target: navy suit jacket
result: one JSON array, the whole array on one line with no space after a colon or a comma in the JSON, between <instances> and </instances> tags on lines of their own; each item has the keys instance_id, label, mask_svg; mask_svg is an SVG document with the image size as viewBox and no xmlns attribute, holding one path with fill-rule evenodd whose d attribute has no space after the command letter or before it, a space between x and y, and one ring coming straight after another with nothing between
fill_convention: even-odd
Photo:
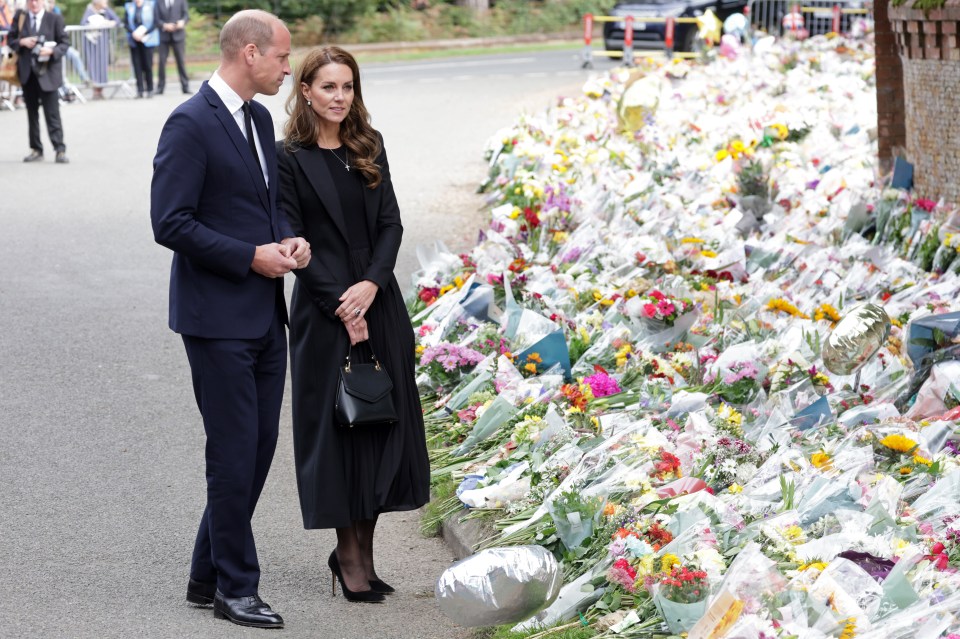
<instances>
[{"instance_id":1,"label":"navy suit jacket","mask_svg":"<svg viewBox=\"0 0 960 639\"><path fill-rule=\"evenodd\" d=\"M265 335L277 309L287 321L282 278L271 279L255 273L251 268L256 246L295 236L278 204L279 181L272 118L265 107L252 101L252 114L268 169L270 188L266 189L261 172L238 125L216 93L205 81L198 93L179 106L169 117L159 138L151 190L151 218L156 242L174 251L170 283L169 326L178 333L202 338L255 339Z\"/></svg>"}]
</instances>

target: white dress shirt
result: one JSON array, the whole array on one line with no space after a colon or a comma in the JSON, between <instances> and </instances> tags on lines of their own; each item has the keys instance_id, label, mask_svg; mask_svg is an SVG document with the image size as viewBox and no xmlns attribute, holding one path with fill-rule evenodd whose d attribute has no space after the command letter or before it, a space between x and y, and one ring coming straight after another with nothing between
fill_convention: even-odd
<instances>
[{"instance_id":1,"label":"white dress shirt","mask_svg":"<svg viewBox=\"0 0 960 639\"><path fill-rule=\"evenodd\" d=\"M244 103L243 99L226 83L216 70L208 82L209 87L214 90L223 102L227 109L232 115L244 138L246 138L244 119L242 108ZM269 182L265 160L265 156L259 138L255 122L251 121L260 165L265 183L269 189Z\"/></svg>"}]
</instances>

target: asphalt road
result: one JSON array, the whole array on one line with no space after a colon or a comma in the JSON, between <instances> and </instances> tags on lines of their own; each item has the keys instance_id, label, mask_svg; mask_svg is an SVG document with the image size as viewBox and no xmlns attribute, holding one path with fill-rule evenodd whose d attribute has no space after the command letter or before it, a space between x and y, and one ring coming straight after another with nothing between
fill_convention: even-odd
<instances>
[{"instance_id":1,"label":"asphalt road","mask_svg":"<svg viewBox=\"0 0 960 639\"><path fill-rule=\"evenodd\" d=\"M22 164L27 151L26 112L0 112L0 399L0 637L230 637L263 634L214 619L210 611L188 607L183 600L190 551L204 497L202 426L191 393L188 367L180 338L166 328L169 252L153 242L148 216L151 163L162 122L184 96L171 94L148 100L119 99L62 107L70 165L55 165L48 145L45 163ZM397 272L402 286L410 281L416 244L441 238L457 249L469 246L476 237L481 199L473 192L485 173L481 153L485 140L524 110L539 111L558 94L573 95L586 79L573 51L370 66L362 72L367 105L386 140L406 231ZM287 619L286 637L456 638L470 636L440 614L433 597L433 583L453 557L441 540L419 537L417 512L386 515L379 531L378 572L400 592L385 605L366 606L331 597L326 558L335 541L332 531L303 531L293 473L288 390L284 404L278 450L254 523L263 573L260 593ZM289 82L278 97L265 99L279 128Z\"/></svg>"}]
</instances>

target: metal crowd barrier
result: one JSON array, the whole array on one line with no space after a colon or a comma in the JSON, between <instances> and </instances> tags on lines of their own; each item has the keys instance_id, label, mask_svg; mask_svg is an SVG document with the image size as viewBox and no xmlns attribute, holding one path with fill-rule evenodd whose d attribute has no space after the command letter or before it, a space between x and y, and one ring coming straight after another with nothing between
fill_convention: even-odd
<instances>
[{"instance_id":1,"label":"metal crowd barrier","mask_svg":"<svg viewBox=\"0 0 960 639\"><path fill-rule=\"evenodd\" d=\"M750 0L743 12L750 20L751 30L760 30L772 35L791 35L798 37L849 32L856 16L862 16L872 20L872 4L867 0L871 8L864 8L862 0L853 0L842 5L833 0L806 0L806 4L802 6L793 0ZM667 57L693 57L698 54L687 52L675 52L674 33L676 24L696 24L699 20L694 17L658 17L642 15L612 16L596 16L586 13L583 20L584 30L584 47L581 59L583 68L592 68L593 57L623 57L625 66L631 66L635 63L634 38L634 23L649 23L664 24L663 51ZM594 23L624 23L623 50L593 50L592 45Z\"/></svg>"},{"instance_id":2,"label":"metal crowd barrier","mask_svg":"<svg viewBox=\"0 0 960 639\"><path fill-rule=\"evenodd\" d=\"M857 0L839 3L835 0L805 0L802 5L792 0L751 0L747 7L752 27L772 35L801 34L805 37L825 34L830 32L845 33L850 31L854 21L858 17L872 18L872 2L864 2Z\"/></svg>"},{"instance_id":3,"label":"metal crowd barrier","mask_svg":"<svg viewBox=\"0 0 960 639\"><path fill-rule=\"evenodd\" d=\"M70 39L70 50L64 60L64 80L68 90L73 91L78 97L82 97L76 87L82 84L103 90L105 97L115 97L118 92L127 97L136 96L129 60L125 30L120 25L106 26L82 26L72 25L65 27Z\"/></svg>"}]
</instances>

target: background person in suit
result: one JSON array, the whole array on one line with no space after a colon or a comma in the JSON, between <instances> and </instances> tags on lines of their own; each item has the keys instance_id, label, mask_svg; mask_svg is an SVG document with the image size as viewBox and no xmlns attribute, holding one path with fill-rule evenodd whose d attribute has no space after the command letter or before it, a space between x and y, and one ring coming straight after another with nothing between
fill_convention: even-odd
<instances>
[{"instance_id":1,"label":"background person in suit","mask_svg":"<svg viewBox=\"0 0 960 639\"><path fill-rule=\"evenodd\" d=\"M226 22L220 34L221 65L199 92L176 108L163 127L156 154L151 192L151 218L156 241L174 251L170 288L170 328L182 336L191 369L194 390L206 434L207 500L194 546L186 601L200 606L213 604L214 615L242 625L272 628L283 627L283 619L258 597L260 570L250 522L275 452L286 367L286 316L282 276L291 270L305 267L311 258L308 243L295 235L276 203L279 186L272 120L267 109L251 99L258 93L275 95L289 71L290 33L279 19L265 11L241 11Z\"/></svg>"},{"instance_id":2,"label":"background person in suit","mask_svg":"<svg viewBox=\"0 0 960 639\"><path fill-rule=\"evenodd\" d=\"M415 509L429 501L429 466L421 408L414 374L415 350L413 330L394 272L403 230L381 135L372 128L362 98L359 69L351 54L331 45L309 52L297 69L296 83L286 106L290 115L279 159L281 200L294 230L316 248L309 267L298 271L291 306L290 339L293 392L293 426L295 461L304 528L336 528L337 546L327 561L345 596L354 601L377 602L395 590L377 576L374 561L374 534L380 513ZM395 424L342 428L333 421L339 369L353 344L369 339L378 358L393 383L393 399L400 420ZM367 354L365 347L353 354Z\"/></svg>"},{"instance_id":3,"label":"background person in suit","mask_svg":"<svg viewBox=\"0 0 960 639\"><path fill-rule=\"evenodd\" d=\"M166 66L168 55L168 50L172 50L175 58L181 87L184 94L190 94L189 81L185 65L185 25L189 20L187 0L157 0L156 10L157 20L161 27L158 51L158 75L157 94L163 94L165 87Z\"/></svg>"},{"instance_id":4,"label":"background person in suit","mask_svg":"<svg viewBox=\"0 0 960 639\"><path fill-rule=\"evenodd\" d=\"M155 13L155 3L151 0L134 0L125 4L125 25L128 32L127 36L137 87L137 98L152 97L154 87L152 66L153 62L153 50L159 45L159 31Z\"/></svg>"},{"instance_id":5,"label":"background person in suit","mask_svg":"<svg viewBox=\"0 0 960 639\"><path fill-rule=\"evenodd\" d=\"M44 0L27 0L26 11L17 11L8 38L10 48L18 52L18 73L28 114L28 130L31 153L23 159L25 163L43 160L43 146L40 131L39 110L42 103L48 135L56 153L56 163L67 163L60 112L58 91L63 81L62 60L70 44L62 16L44 10Z\"/></svg>"}]
</instances>

